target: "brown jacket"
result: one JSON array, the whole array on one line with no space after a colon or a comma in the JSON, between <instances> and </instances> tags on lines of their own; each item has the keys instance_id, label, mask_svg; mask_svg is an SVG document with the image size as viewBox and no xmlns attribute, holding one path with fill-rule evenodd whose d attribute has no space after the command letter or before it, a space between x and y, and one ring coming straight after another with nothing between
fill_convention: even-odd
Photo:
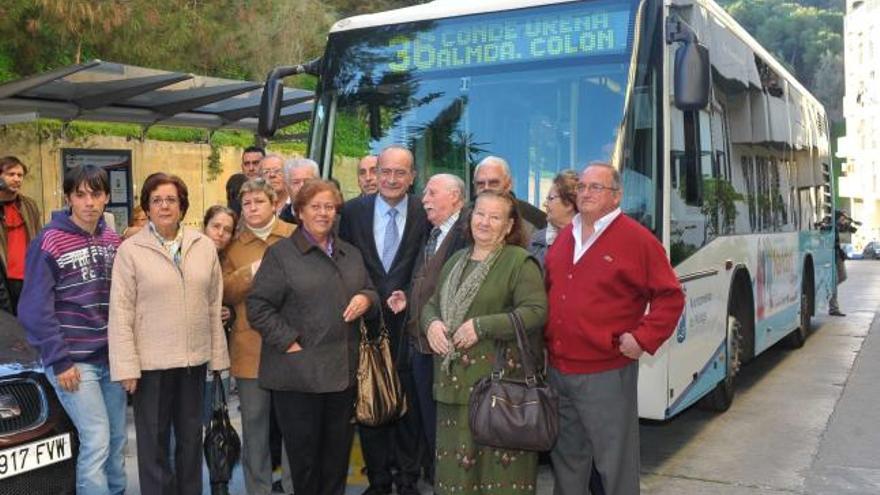
<instances>
[{"instance_id":1,"label":"brown jacket","mask_svg":"<svg viewBox=\"0 0 880 495\"><path fill-rule=\"evenodd\" d=\"M246 299L253 281L251 266L254 261L261 260L268 247L283 239L290 237L297 227L281 220L276 220L271 233L265 242L253 234L251 230L243 226L234 239L227 248L222 263L224 288L223 303L234 307L236 318L230 339L231 375L239 378L256 379L260 358L261 336L249 324L246 309Z\"/></svg>"},{"instance_id":2,"label":"brown jacket","mask_svg":"<svg viewBox=\"0 0 880 495\"><path fill-rule=\"evenodd\" d=\"M19 206L19 210L22 216L27 236L28 243L35 238L43 226L42 217L38 206L34 200L26 196L19 194L16 200ZM0 221L0 258L4 266L8 266L7 259L7 237L5 224Z\"/></svg>"},{"instance_id":3,"label":"brown jacket","mask_svg":"<svg viewBox=\"0 0 880 495\"><path fill-rule=\"evenodd\" d=\"M229 363L226 341L220 316L222 301L222 274L215 245L210 239L196 230L184 227L181 262L179 271L167 250L162 247L149 228L145 227L121 245L114 260L110 302L108 338L111 378L115 381L141 377L141 370L160 370L196 366L208 362L211 370L228 369Z\"/></svg>"}]
</instances>

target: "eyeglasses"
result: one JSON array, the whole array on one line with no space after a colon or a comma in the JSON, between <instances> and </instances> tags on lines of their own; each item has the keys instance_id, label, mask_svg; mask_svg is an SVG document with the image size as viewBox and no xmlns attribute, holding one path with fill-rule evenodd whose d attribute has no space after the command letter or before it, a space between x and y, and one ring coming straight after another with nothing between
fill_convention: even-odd
<instances>
[{"instance_id":1,"label":"eyeglasses","mask_svg":"<svg viewBox=\"0 0 880 495\"><path fill-rule=\"evenodd\" d=\"M549 203L556 199L560 198L561 196L557 194L556 195L550 194L549 194L545 197L545 201Z\"/></svg>"},{"instance_id":2,"label":"eyeglasses","mask_svg":"<svg viewBox=\"0 0 880 495\"><path fill-rule=\"evenodd\" d=\"M403 179L411 173L407 170L401 169L390 169L384 168L379 170L379 173L382 177L387 178L393 177L397 179Z\"/></svg>"},{"instance_id":3,"label":"eyeglasses","mask_svg":"<svg viewBox=\"0 0 880 495\"><path fill-rule=\"evenodd\" d=\"M620 189L618 187L606 186L601 184L595 183L591 183L587 184L579 183L576 187L577 192L580 193L587 191L591 193L600 193L605 190L616 191Z\"/></svg>"},{"instance_id":4,"label":"eyeglasses","mask_svg":"<svg viewBox=\"0 0 880 495\"><path fill-rule=\"evenodd\" d=\"M324 212L333 213L336 211L336 205L332 204L310 204L306 206L311 212L316 213Z\"/></svg>"},{"instance_id":5,"label":"eyeglasses","mask_svg":"<svg viewBox=\"0 0 880 495\"><path fill-rule=\"evenodd\" d=\"M155 207L158 207L163 205L168 206L174 206L178 204L179 200L177 197L168 197L164 198L158 197L154 197L150 199L150 204Z\"/></svg>"},{"instance_id":6,"label":"eyeglasses","mask_svg":"<svg viewBox=\"0 0 880 495\"><path fill-rule=\"evenodd\" d=\"M265 169L261 171L261 175L265 177L270 177L279 176L283 173L281 169Z\"/></svg>"},{"instance_id":7,"label":"eyeglasses","mask_svg":"<svg viewBox=\"0 0 880 495\"><path fill-rule=\"evenodd\" d=\"M493 179L489 180L478 180L474 182L475 186L479 189L484 188L497 188L501 186L502 182L500 179Z\"/></svg>"}]
</instances>

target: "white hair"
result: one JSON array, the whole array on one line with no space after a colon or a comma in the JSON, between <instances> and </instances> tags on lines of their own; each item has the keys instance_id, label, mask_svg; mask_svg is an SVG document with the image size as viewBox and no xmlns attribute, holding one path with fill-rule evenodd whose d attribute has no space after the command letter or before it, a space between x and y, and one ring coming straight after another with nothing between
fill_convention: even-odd
<instances>
[{"instance_id":1,"label":"white hair","mask_svg":"<svg viewBox=\"0 0 880 495\"><path fill-rule=\"evenodd\" d=\"M270 160L276 160L283 164L285 160L286 159L282 156L273 152L262 157L260 161L260 167L262 168L265 162L269 161Z\"/></svg>"},{"instance_id":2,"label":"white hair","mask_svg":"<svg viewBox=\"0 0 880 495\"><path fill-rule=\"evenodd\" d=\"M289 180L293 170L303 168L310 168L315 178L320 178L320 172L318 164L313 160L306 158L295 158L284 161L283 169L285 180Z\"/></svg>"},{"instance_id":3,"label":"white hair","mask_svg":"<svg viewBox=\"0 0 880 495\"><path fill-rule=\"evenodd\" d=\"M466 201L466 187L464 181L456 175L447 173L440 173L432 176L429 180L440 179L446 181L449 186L448 189L458 193L460 201Z\"/></svg>"},{"instance_id":4,"label":"white hair","mask_svg":"<svg viewBox=\"0 0 880 495\"><path fill-rule=\"evenodd\" d=\"M506 176L507 177L512 179L510 168L508 162L504 159L500 157L491 155L482 159L477 165L474 170L474 175L475 177L482 166L490 164L495 164L501 166Z\"/></svg>"}]
</instances>

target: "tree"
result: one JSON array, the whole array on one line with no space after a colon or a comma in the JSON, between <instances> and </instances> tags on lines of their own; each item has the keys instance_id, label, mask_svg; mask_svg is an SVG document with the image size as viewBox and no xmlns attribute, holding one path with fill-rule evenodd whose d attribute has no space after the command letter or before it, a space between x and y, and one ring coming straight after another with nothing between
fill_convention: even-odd
<instances>
[{"instance_id":1,"label":"tree","mask_svg":"<svg viewBox=\"0 0 880 495\"><path fill-rule=\"evenodd\" d=\"M842 53L834 53L827 50L821 57L812 80L812 90L815 95L825 106L830 120L837 122L843 120L842 103L845 91L845 82L844 57Z\"/></svg>"},{"instance_id":2,"label":"tree","mask_svg":"<svg viewBox=\"0 0 880 495\"><path fill-rule=\"evenodd\" d=\"M95 2L88 0L37 0L37 5L42 7L42 15L46 18L52 19L60 30L63 38L71 40L75 43L75 50L74 62L78 64L82 59L83 44L94 39L95 35L109 34L125 23L129 16L130 10L128 3L120 0L105 0L101 2Z\"/></svg>"}]
</instances>

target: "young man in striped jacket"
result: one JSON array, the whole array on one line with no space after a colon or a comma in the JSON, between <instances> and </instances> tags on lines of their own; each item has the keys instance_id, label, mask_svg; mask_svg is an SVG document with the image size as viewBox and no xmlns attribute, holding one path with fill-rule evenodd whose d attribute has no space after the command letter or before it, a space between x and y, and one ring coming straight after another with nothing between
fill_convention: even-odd
<instances>
[{"instance_id":1,"label":"young man in striped jacket","mask_svg":"<svg viewBox=\"0 0 880 495\"><path fill-rule=\"evenodd\" d=\"M109 198L110 190L107 172L98 166L86 165L72 168L65 174L63 186L69 209L54 214L51 221L29 245L26 257L26 277L19 305L19 318L26 330L29 342L39 350L46 375L79 433L80 449L77 465L77 493L101 494L122 494L126 487L124 462L126 395L121 385L110 380L107 333L110 287L113 262L121 238L104 223L103 212Z\"/></svg>"}]
</instances>

